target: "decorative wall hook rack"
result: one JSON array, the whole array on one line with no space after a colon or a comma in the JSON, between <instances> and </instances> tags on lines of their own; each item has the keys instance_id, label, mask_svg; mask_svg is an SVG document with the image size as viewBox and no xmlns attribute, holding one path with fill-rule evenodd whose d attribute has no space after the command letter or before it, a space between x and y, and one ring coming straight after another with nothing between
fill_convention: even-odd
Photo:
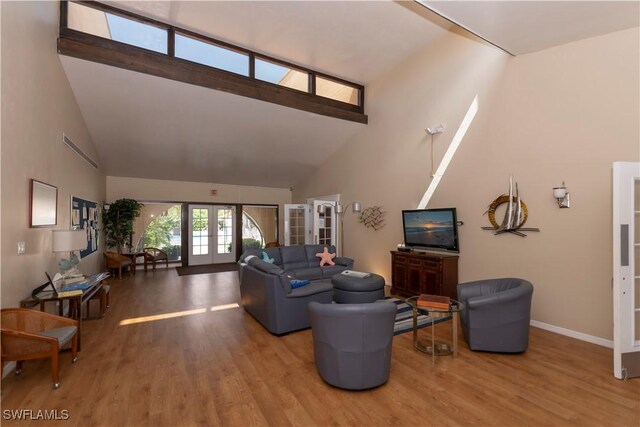
<instances>
[{"instance_id":1,"label":"decorative wall hook rack","mask_svg":"<svg viewBox=\"0 0 640 427\"><path fill-rule=\"evenodd\" d=\"M373 206L367 208L362 211L359 218L359 222L363 224L368 228L372 228L376 231L385 226L385 217L386 211L382 211L382 206Z\"/></svg>"}]
</instances>

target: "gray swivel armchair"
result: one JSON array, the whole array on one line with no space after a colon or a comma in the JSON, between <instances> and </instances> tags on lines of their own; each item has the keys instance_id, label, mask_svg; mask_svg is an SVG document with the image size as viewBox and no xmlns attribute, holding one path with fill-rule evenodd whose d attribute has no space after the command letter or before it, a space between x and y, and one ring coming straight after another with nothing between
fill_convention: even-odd
<instances>
[{"instance_id":1,"label":"gray swivel armchair","mask_svg":"<svg viewBox=\"0 0 640 427\"><path fill-rule=\"evenodd\" d=\"M359 304L322 304L315 301L308 304L310 316L314 347L315 362L319 374L328 384L345 389L359 390L372 388L384 384L389 378L396 305L390 302L382 302Z\"/></svg>"},{"instance_id":2,"label":"gray swivel armchair","mask_svg":"<svg viewBox=\"0 0 640 427\"><path fill-rule=\"evenodd\" d=\"M533 285L526 280L514 278L500 278L457 284L458 299L465 304L465 308L461 313L461 322L465 338L471 350L508 353L515 353L524 352L528 346L530 316Z\"/></svg>"}]
</instances>

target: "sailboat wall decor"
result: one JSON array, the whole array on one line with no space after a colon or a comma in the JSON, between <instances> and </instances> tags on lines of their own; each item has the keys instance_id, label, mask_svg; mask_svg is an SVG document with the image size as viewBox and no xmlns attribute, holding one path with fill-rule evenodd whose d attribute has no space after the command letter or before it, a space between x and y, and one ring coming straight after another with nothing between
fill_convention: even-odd
<instances>
[{"instance_id":1,"label":"sailboat wall decor","mask_svg":"<svg viewBox=\"0 0 640 427\"><path fill-rule=\"evenodd\" d=\"M523 226L528 217L528 211L526 206L520 197L517 181L515 184L515 195L514 190L513 176L510 176L509 187L509 193L501 195L492 202L485 214L487 214L492 227L482 227L482 229L495 231L495 234L511 233L522 237L526 237L524 231L539 232L539 228L524 228ZM495 216L496 209L505 202L507 205L504 217L500 224L496 221Z\"/></svg>"}]
</instances>

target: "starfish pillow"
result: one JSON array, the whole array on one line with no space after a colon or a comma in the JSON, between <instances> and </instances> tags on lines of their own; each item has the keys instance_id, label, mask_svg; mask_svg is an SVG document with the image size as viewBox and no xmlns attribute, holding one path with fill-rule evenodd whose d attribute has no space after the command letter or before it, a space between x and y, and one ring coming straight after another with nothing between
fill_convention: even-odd
<instances>
[{"instance_id":1,"label":"starfish pillow","mask_svg":"<svg viewBox=\"0 0 640 427\"><path fill-rule=\"evenodd\" d=\"M315 256L320 258L320 264L321 268L323 265L327 264L332 266L336 264L331 260L336 257L336 253L329 253L328 249L329 248L325 246L322 253L316 253Z\"/></svg>"}]
</instances>

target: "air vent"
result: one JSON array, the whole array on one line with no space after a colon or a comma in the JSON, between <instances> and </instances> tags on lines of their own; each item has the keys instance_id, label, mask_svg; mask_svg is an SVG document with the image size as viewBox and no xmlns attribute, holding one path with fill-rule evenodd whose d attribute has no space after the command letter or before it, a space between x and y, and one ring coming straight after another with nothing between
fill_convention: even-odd
<instances>
[{"instance_id":1,"label":"air vent","mask_svg":"<svg viewBox=\"0 0 640 427\"><path fill-rule=\"evenodd\" d=\"M98 164L93 160L85 153L68 137L64 134L63 135L63 142L71 149L88 163L93 167L98 170Z\"/></svg>"}]
</instances>

